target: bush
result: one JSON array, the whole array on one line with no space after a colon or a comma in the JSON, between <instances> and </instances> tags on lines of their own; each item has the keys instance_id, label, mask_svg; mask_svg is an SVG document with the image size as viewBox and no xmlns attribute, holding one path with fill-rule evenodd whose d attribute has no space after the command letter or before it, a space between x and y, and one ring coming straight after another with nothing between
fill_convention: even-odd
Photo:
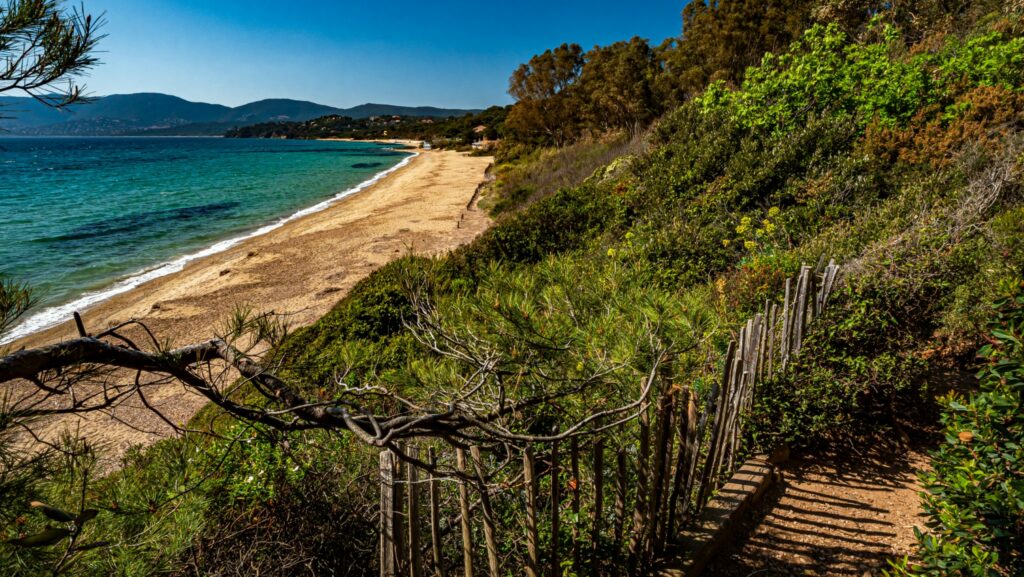
<instances>
[{"instance_id":1,"label":"bush","mask_svg":"<svg viewBox=\"0 0 1024 577\"><path fill-rule=\"evenodd\" d=\"M965 398L953 394L943 399L945 407L942 419L946 441L932 456L932 470L920 476L927 492L923 497L928 533L915 529L920 544L919 559L894 564L894 574L928 576L967 575L995 577L1024 574L1024 473L1020 467L1024 462L1024 300L1024 284L1019 281L1011 295L995 303L996 318L992 325L991 342L980 350L979 356L986 362L979 374L980 391Z\"/></svg>"}]
</instances>

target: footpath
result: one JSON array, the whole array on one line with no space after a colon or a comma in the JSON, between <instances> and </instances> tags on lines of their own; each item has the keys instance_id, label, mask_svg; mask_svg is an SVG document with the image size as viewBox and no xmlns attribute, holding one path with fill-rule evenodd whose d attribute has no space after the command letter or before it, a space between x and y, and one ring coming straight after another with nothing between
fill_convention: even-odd
<instances>
[{"instance_id":1,"label":"footpath","mask_svg":"<svg viewBox=\"0 0 1024 577\"><path fill-rule=\"evenodd\" d=\"M796 457L778 467L782 479L774 485L746 524L735 532L735 541L717 556L703 575L731 577L819 576L852 577L880 576L888 566L887 560L911 554L916 545L914 526L923 527L919 493L921 489L916 473L929 463L925 450L920 448L876 447L864 455L817 455L813 457Z\"/></svg>"}]
</instances>

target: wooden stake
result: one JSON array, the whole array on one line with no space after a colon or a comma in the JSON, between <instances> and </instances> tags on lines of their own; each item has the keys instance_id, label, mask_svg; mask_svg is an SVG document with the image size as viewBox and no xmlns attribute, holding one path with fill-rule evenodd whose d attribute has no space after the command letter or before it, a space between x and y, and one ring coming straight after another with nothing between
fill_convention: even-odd
<instances>
[{"instance_id":1,"label":"wooden stake","mask_svg":"<svg viewBox=\"0 0 1024 577\"><path fill-rule=\"evenodd\" d=\"M680 511L680 528L683 522L687 517L691 502L691 496L696 475L697 464L699 457L699 445L700 435L698 429L698 416L695 395L688 389L688 396L686 426L686 449L688 465L684 487L682 495L683 501Z\"/></svg>"},{"instance_id":2,"label":"wooden stake","mask_svg":"<svg viewBox=\"0 0 1024 577\"><path fill-rule=\"evenodd\" d=\"M410 577L421 577L423 573L420 545L419 495L420 491L417 468L410 463L406 466L408 519L407 523L409 556L409 571ZM418 459L418 447L410 446L407 450L409 456L413 459Z\"/></svg>"},{"instance_id":3,"label":"wooden stake","mask_svg":"<svg viewBox=\"0 0 1024 577\"><path fill-rule=\"evenodd\" d=\"M649 498L647 515L648 525L646 549L648 560L663 547L664 529L662 518L666 476L665 470L671 445L671 429L672 403L674 396L666 390L662 390L660 396L656 413L655 429L654 460L652 468L651 493Z\"/></svg>"},{"instance_id":4,"label":"wooden stake","mask_svg":"<svg viewBox=\"0 0 1024 577\"><path fill-rule=\"evenodd\" d=\"M549 573L550 577L560 577L562 572L559 558L560 536L560 521L561 493L559 453L558 441L554 441L551 446L551 492L550 515L551 536L550 551L550 562Z\"/></svg>"},{"instance_id":5,"label":"wooden stake","mask_svg":"<svg viewBox=\"0 0 1024 577\"><path fill-rule=\"evenodd\" d=\"M638 423L640 439L640 449L636 465L637 476L635 485L636 491L636 499L634 504L633 521L631 529L629 566L632 572L638 567L643 565L641 557L645 551L645 540L647 536L648 519L647 514L647 504L650 497L650 428L649 401L645 398L640 411Z\"/></svg>"},{"instance_id":6,"label":"wooden stake","mask_svg":"<svg viewBox=\"0 0 1024 577\"><path fill-rule=\"evenodd\" d=\"M526 523L528 556L526 569L527 577L540 577L539 540L537 524L538 520L536 504L538 491L534 460L532 449L527 447L524 453L524 477L526 488Z\"/></svg>"},{"instance_id":7,"label":"wooden stake","mask_svg":"<svg viewBox=\"0 0 1024 577\"><path fill-rule=\"evenodd\" d=\"M604 480L604 438L599 438L594 442L593 451L594 493L594 505L593 509L591 538L592 544L591 561L596 575L597 562L596 558L599 546L602 529L603 517L604 492L603 488Z\"/></svg>"},{"instance_id":8,"label":"wooden stake","mask_svg":"<svg viewBox=\"0 0 1024 577\"><path fill-rule=\"evenodd\" d=\"M783 318L782 341L780 345L780 352L782 356L782 368L785 369L788 364L790 353L790 349L792 326L791 311L792 305L791 301L792 285L791 279L787 278L785 282L785 293L783 311L782 310Z\"/></svg>"},{"instance_id":9,"label":"wooden stake","mask_svg":"<svg viewBox=\"0 0 1024 577\"><path fill-rule=\"evenodd\" d=\"M570 445L570 450L571 472L572 477L569 485L572 492L572 497L571 504L574 520L572 528L572 545L573 567L578 574L582 567L579 543L579 538L580 510L581 506L580 499L580 485L581 481L579 471L579 447L577 437L572 437Z\"/></svg>"},{"instance_id":10,"label":"wooden stake","mask_svg":"<svg viewBox=\"0 0 1024 577\"><path fill-rule=\"evenodd\" d=\"M380 506L380 568L382 577L393 577L397 576L394 517L394 456L390 450L380 452L381 499Z\"/></svg>"},{"instance_id":11,"label":"wooden stake","mask_svg":"<svg viewBox=\"0 0 1024 577\"><path fill-rule=\"evenodd\" d=\"M432 471L429 484L431 534L432 542L432 550L435 572L437 577L445 577L445 570L442 552L442 545L440 525L440 504L438 480ZM433 471L436 467L436 450L431 446L428 450L429 462Z\"/></svg>"},{"instance_id":12,"label":"wooden stake","mask_svg":"<svg viewBox=\"0 0 1024 577\"><path fill-rule=\"evenodd\" d=\"M627 457L624 448L620 446L616 454L615 498L614 509L614 552L616 557L619 557L624 539L624 529L626 505L627 463Z\"/></svg>"},{"instance_id":13,"label":"wooden stake","mask_svg":"<svg viewBox=\"0 0 1024 577\"><path fill-rule=\"evenodd\" d=\"M697 508L702 509L709 492L711 483L716 473L720 450L719 448L723 442L725 420L728 415L728 406L729 390L733 383L733 376L742 365L741 357L737 352L737 342L730 342L726 356L721 385L718 389L718 395L713 406L714 416L714 421L708 450L698 489Z\"/></svg>"},{"instance_id":14,"label":"wooden stake","mask_svg":"<svg viewBox=\"0 0 1024 577\"><path fill-rule=\"evenodd\" d=\"M460 504L463 558L464 577L473 577L472 542L468 488L464 479L459 478L459 500ZM456 448L457 467L458 471L464 475L466 471L465 451L461 448Z\"/></svg>"},{"instance_id":15,"label":"wooden stake","mask_svg":"<svg viewBox=\"0 0 1024 577\"><path fill-rule=\"evenodd\" d=\"M495 528L493 512L488 491L480 448L476 446L471 446L471 455L479 482L481 498L481 507L483 514L485 542L487 552L489 569L491 577L499 577L499 565L495 535Z\"/></svg>"}]
</instances>

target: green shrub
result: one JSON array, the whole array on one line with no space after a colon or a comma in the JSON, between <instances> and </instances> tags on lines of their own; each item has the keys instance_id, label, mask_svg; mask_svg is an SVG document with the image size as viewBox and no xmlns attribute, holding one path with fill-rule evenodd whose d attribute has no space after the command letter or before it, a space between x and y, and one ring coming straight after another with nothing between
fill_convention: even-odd
<instances>
[{"instance_id":1,"label":"green shrub","mask_svg":"<svg viewBox=\"0 0 1024 577\"><path fill-rule=\"evenodd\" d=\"M945 443L932 454L932 470L922 473L921 478L927 492L922 497L927 518L927 533L915 529L920 545L917 558L894 564L894 574L925 576L963 575L999 577L1024 574L1024 446L1024 290L1024 285L1019 279L1009 296L994 303L996 318L992 324L991 343L980 349L979 356L986 363L979 373L980 391L965 398L953 393L942 400L945 409L941 419L945 432Z\"/></svg>"}]
</instances>

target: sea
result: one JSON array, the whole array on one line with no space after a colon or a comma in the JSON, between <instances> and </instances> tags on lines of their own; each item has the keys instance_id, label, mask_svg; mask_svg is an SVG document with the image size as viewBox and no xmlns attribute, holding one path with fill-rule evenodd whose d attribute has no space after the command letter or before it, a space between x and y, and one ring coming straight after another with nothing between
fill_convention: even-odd
<instances>
[{"instance_id":1,"label":"sea","mask_svg":"<svg viewBox=\"0 0 1024 577\"><path fill-rule=\"evenodd\" d=\"M70 319L73 312L132 289L149 280L181 270L190 260L223 251L247 238L268 232L292 219L324 209L344 197L360 191L407 162L413 154L385 143L170 137L0 137L0 277L29 285L39 302L7 335L0 335L2 344Z\"/></svg>"}]
</instances>

